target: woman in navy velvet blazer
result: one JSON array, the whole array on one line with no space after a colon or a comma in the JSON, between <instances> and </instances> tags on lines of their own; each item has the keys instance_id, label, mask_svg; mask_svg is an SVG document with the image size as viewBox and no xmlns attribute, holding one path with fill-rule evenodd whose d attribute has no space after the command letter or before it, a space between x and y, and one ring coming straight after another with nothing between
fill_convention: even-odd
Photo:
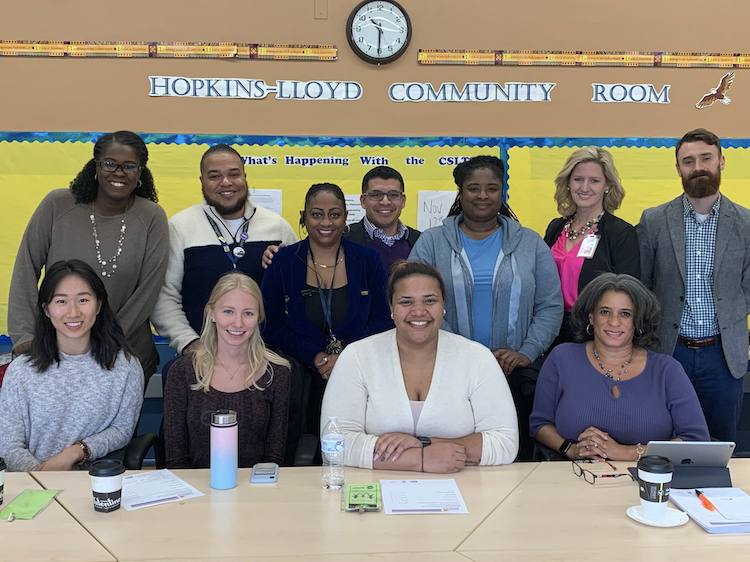
<instances>
[{"instance_id":1,"label":"woman in navy velvet blazer","mask_svg":"<svg viewBox=\"0 0 750 562\"><path fill-rule=\"evenodd\" d=\"M343 193L337 185L325 183L313 185L307 193L299 224L308 230L308 237L300 242L280 249L264 275L262 290L266 312L263 336L268 345L277 348L309 367L312 376L307 431L312 434L319 421L320 407L325 384L343 347L352 342L393 327L386 298L387 275L378 252L342 238L346 223L346 206Z\"/></svg>"}]
</instances>

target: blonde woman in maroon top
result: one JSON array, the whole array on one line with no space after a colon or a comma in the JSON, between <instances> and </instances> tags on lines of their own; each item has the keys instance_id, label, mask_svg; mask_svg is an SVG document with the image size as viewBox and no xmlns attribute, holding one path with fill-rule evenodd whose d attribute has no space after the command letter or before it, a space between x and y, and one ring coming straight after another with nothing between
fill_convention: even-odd
<instances>
[{"instance_id":1,"label":"blonde woman in maroon top","mask_svg":"<svg viewBox=\"0 0 750 562\"><path fill-rule=\"evenodd\" d=\"M239 427L239 467L249 467L259 462L282 463L285 449L290 392L289 362L266 348L257 326L264 320L263 302L258 285L243 273L229 273L221 278L214 288L206 306L200 342L195 352L181 357L169 371L164 396L164 421L166 466L170 468L207 468L209 464L209 428L202 419L205 412L228 408L237 411Z\"/></svg>"}]
</instances>

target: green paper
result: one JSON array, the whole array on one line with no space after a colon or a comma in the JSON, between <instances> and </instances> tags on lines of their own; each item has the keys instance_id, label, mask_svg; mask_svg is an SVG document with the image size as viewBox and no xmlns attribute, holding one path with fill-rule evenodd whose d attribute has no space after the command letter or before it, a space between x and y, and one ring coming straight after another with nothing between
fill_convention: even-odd
<instances>
[{"instance_id":1,"label":"green paper","mask_svg":"<svg viewBox=\"0 0 750 562\"><path fill-rule=\"evenodd\" d=\"M381 491L379 482L369 484L357 484L347 485L344 501L343 509L347 511L379 511L382 509L381 502Z\"/></svg>"},{"instance_id":2,"label":"green paper","mask_svg":"<svg viewBox=\"0 0 750 562\"><path fill-rule=\"evenodd\" d=\"M0 520L7 520L12 512L16 519L24 519L28 520L32 519L49 505L60 491L58 490L27 490L24 491L3 509L0 513Z\"/></svg>"}]
</instances>

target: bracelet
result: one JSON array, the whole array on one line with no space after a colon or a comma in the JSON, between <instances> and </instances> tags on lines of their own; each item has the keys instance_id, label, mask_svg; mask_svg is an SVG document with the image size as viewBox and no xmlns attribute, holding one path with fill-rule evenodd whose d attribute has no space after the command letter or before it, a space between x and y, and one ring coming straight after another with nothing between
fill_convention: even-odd
<instances>
[{"instance_id":1,"label":"bracelet","mask_svg":"<svg viewBox=\"0 0 750 562\"><path fill-rule=\"evenodd\" d=\"M84 441L80 440L75 443L81 447L84 457L80 462L80 464L82 464L86 462L90 458L91 454L90 448L88 446Z\"/></svg>"},{"instance_id":2,"label":"bracelet","mask_svg":"<svg viewBox=\"0 0 750 562\"><path fill-rule=\"evenodd\" d=\"M421 472L424 472L424 447L422 447L421 452Z\"/></svg>"},{"instance_id":3,"label":"bracelet","mask_svg":"<svg viewBox=\"0 0 750 562\"><path fill-rule=\"evenodd\" d=\"M637 461L638 460L639 461L643 455L645 451L641 443L638 443L636 447L636 452L638 455Z\"/></svg>"}]
</instances>

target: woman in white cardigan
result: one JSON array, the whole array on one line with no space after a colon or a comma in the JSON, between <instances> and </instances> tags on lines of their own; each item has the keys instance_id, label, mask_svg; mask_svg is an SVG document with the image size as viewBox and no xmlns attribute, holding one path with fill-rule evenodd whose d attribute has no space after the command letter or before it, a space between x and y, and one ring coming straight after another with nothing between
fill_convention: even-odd
<instances>
[{"instance_id":1,"label":"woman in white cardigan","mask_svg":"<svg viewBox=\"0 0 750 562\"><path fill-rule=\"evenodd\" d=\"M485 347L463 337L440 330L443 321L445 289L441 274L431 266L416 262L399 262L394 266L388 288L388 298L396 328L350 344L340 356L330 378L323 402L321 427L325 426L328 416L337 415L346 439L345 463L349 466L394 470L409 470L438 473L458 472L466 465L498 465L513 462L518 451L518 432L515 406L504 375L492 353Z\"/></svg>"}]
</instances>

